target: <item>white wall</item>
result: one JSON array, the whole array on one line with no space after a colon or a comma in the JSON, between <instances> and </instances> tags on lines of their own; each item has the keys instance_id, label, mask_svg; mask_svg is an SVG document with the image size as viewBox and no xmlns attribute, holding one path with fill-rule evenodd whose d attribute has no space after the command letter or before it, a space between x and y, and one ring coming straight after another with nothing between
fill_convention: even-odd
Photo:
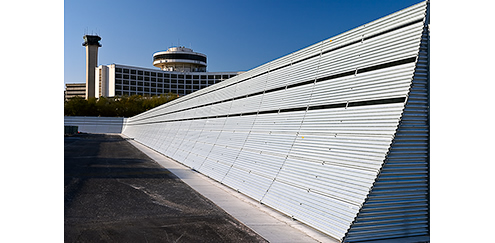
<instances>
[{"instance_id":1,"label":"white wall","mask_svg":"<svg viewBox=\"0 0 495 243\"><path fill-rule=\"evenodd\" d=\"M395 137L412 86L426 14L426 1L298 51L273 61L220 83L203 89L128 119L124 126L123 133L139 142L224 184L319 230L338 240L342 240L353 225L381 170ZM410 235L408 222L401 222L395 237ZM417 234L425 234L426 219L419 223ZM372 227L369 235L380 237L380 230L374 232Z\"/></svg>"},{"instance_id":2,"label":"white wall","mask_svg":"<svg viewBox=\"0 0 495 243\"><path fill-rule=\"evenodd\" d=\"M125 118L121 117L95 117L73 116L64 116L64 126L78 126L78 131L88 133L116 133L120 134L122 131L122 129Z\"/></svg>"}]
</instances>

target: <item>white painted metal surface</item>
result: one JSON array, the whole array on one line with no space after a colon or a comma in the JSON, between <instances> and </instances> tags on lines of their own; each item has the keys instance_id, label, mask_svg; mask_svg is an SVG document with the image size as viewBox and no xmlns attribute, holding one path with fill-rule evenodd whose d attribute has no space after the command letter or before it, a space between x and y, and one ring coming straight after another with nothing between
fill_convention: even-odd
<instances>
[{"instance_id":1,"label":"white painted metal surface","mask_svg":"<svg viewBox=\"0 0 495 243\"><path fill-rule=\"evenodd\" d=\"M409 93L407 102L401 118L400 124L379 175L359 214L346 236L346 240L353 241L373 240L406 236L416 236L427 235L429 231L429 126L429 38L428 29L424 28L419 55L416 65L415 73Z\"/></svg>"},{"instance_id":2,"label":"white painted metal surface","mask_svg":"<svg viewBox=\"0 0 495 243\"><path fill-rule=\"evenodd\" d=\"M123 125L126 118L120 117L94 117L72 116L64 116L64 126L78 126L78 131L86 133L121 133L122 131Z\"/></svg>"},{"instance_id":3,"label":"white painted metal surface","mask_svg":"<svg viewBox=\"0 0 495 243\"><path fill-rule=\"evenodd\" d=\"M238 191L321 231L340 241L350 241L428 235L428 180L424 175L428 170L428 81L427 43L428 33L424 32L427 21L427 1L413 6L300 50L227 80L128 119L124 127L123 134ZM411 202L412 208L402 207L406 202ZM406 191L416 187L417 194ZM376 221L373 215L381 215Z\"/></svg>"}]
</instances>

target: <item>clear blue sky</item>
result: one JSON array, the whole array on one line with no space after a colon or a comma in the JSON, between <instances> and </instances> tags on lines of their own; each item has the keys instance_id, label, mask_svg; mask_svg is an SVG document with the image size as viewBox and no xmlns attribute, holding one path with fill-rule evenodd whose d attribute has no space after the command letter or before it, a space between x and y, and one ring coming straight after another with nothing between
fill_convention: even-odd
<instances>
[{"instance_id":1,"label":"clear blue sky","mask_svg":"<svg viewBox=\"0 0 495 243\"><path fill-rule=\"evenodd\" d=\"M159 0L141 1L120 0L116 1L64 1L64 83L85 83L85 49L82 45L84 34L98 33L102 38L101 42L102 46L99 50L99 65L114 63L152 68L152 54L157 51L164 50L173 45L183 45L208 56L208 71L246 71L275 59L379 18L415 4L422 0L383 0L377 1L361 0L349 1L309 0L302 1L288 0L272 1L260 0L238 1L230 0L206 1L202 0L168 1Z\"/></svg>"}]
</instances>

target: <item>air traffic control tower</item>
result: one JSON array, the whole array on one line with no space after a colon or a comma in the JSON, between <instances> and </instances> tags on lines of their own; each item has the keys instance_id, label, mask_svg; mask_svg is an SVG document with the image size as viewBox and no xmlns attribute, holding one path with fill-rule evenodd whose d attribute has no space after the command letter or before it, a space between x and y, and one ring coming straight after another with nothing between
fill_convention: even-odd
<instances>
[{"instance_id":1,"label":"air traffic control tower","mask_svg":"<svg viewBox=\"0 0 495 243\"><path fill-rule=\"evenodd\" d=\"M87 99L91 97L95 97L95 69L98 63L98 48L102 46L99 42L101 39L101 37L94 35L84 35L83 37L84 41L82 45L86 47L86 91L85 98Z\"/></svg>"}]
</instances>

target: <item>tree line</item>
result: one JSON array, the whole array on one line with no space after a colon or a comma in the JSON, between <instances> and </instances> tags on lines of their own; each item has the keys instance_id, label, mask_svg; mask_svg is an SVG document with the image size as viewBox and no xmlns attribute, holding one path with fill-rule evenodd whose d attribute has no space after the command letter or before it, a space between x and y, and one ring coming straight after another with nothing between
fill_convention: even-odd
<instances>
[{"instance_id":1,"label":"tree line","mask_svg":"<svg viewBox=\"0 0 495 243\"><path fill-rule=\"evenodd\" d=\"M130 117L156 107L177 98L177 94L171 93L150 97L138 95L94 98L85 99L81 97L70 98L64 102L64 116L90 116L113 117Z\"/></svg>"}]
</instances>

